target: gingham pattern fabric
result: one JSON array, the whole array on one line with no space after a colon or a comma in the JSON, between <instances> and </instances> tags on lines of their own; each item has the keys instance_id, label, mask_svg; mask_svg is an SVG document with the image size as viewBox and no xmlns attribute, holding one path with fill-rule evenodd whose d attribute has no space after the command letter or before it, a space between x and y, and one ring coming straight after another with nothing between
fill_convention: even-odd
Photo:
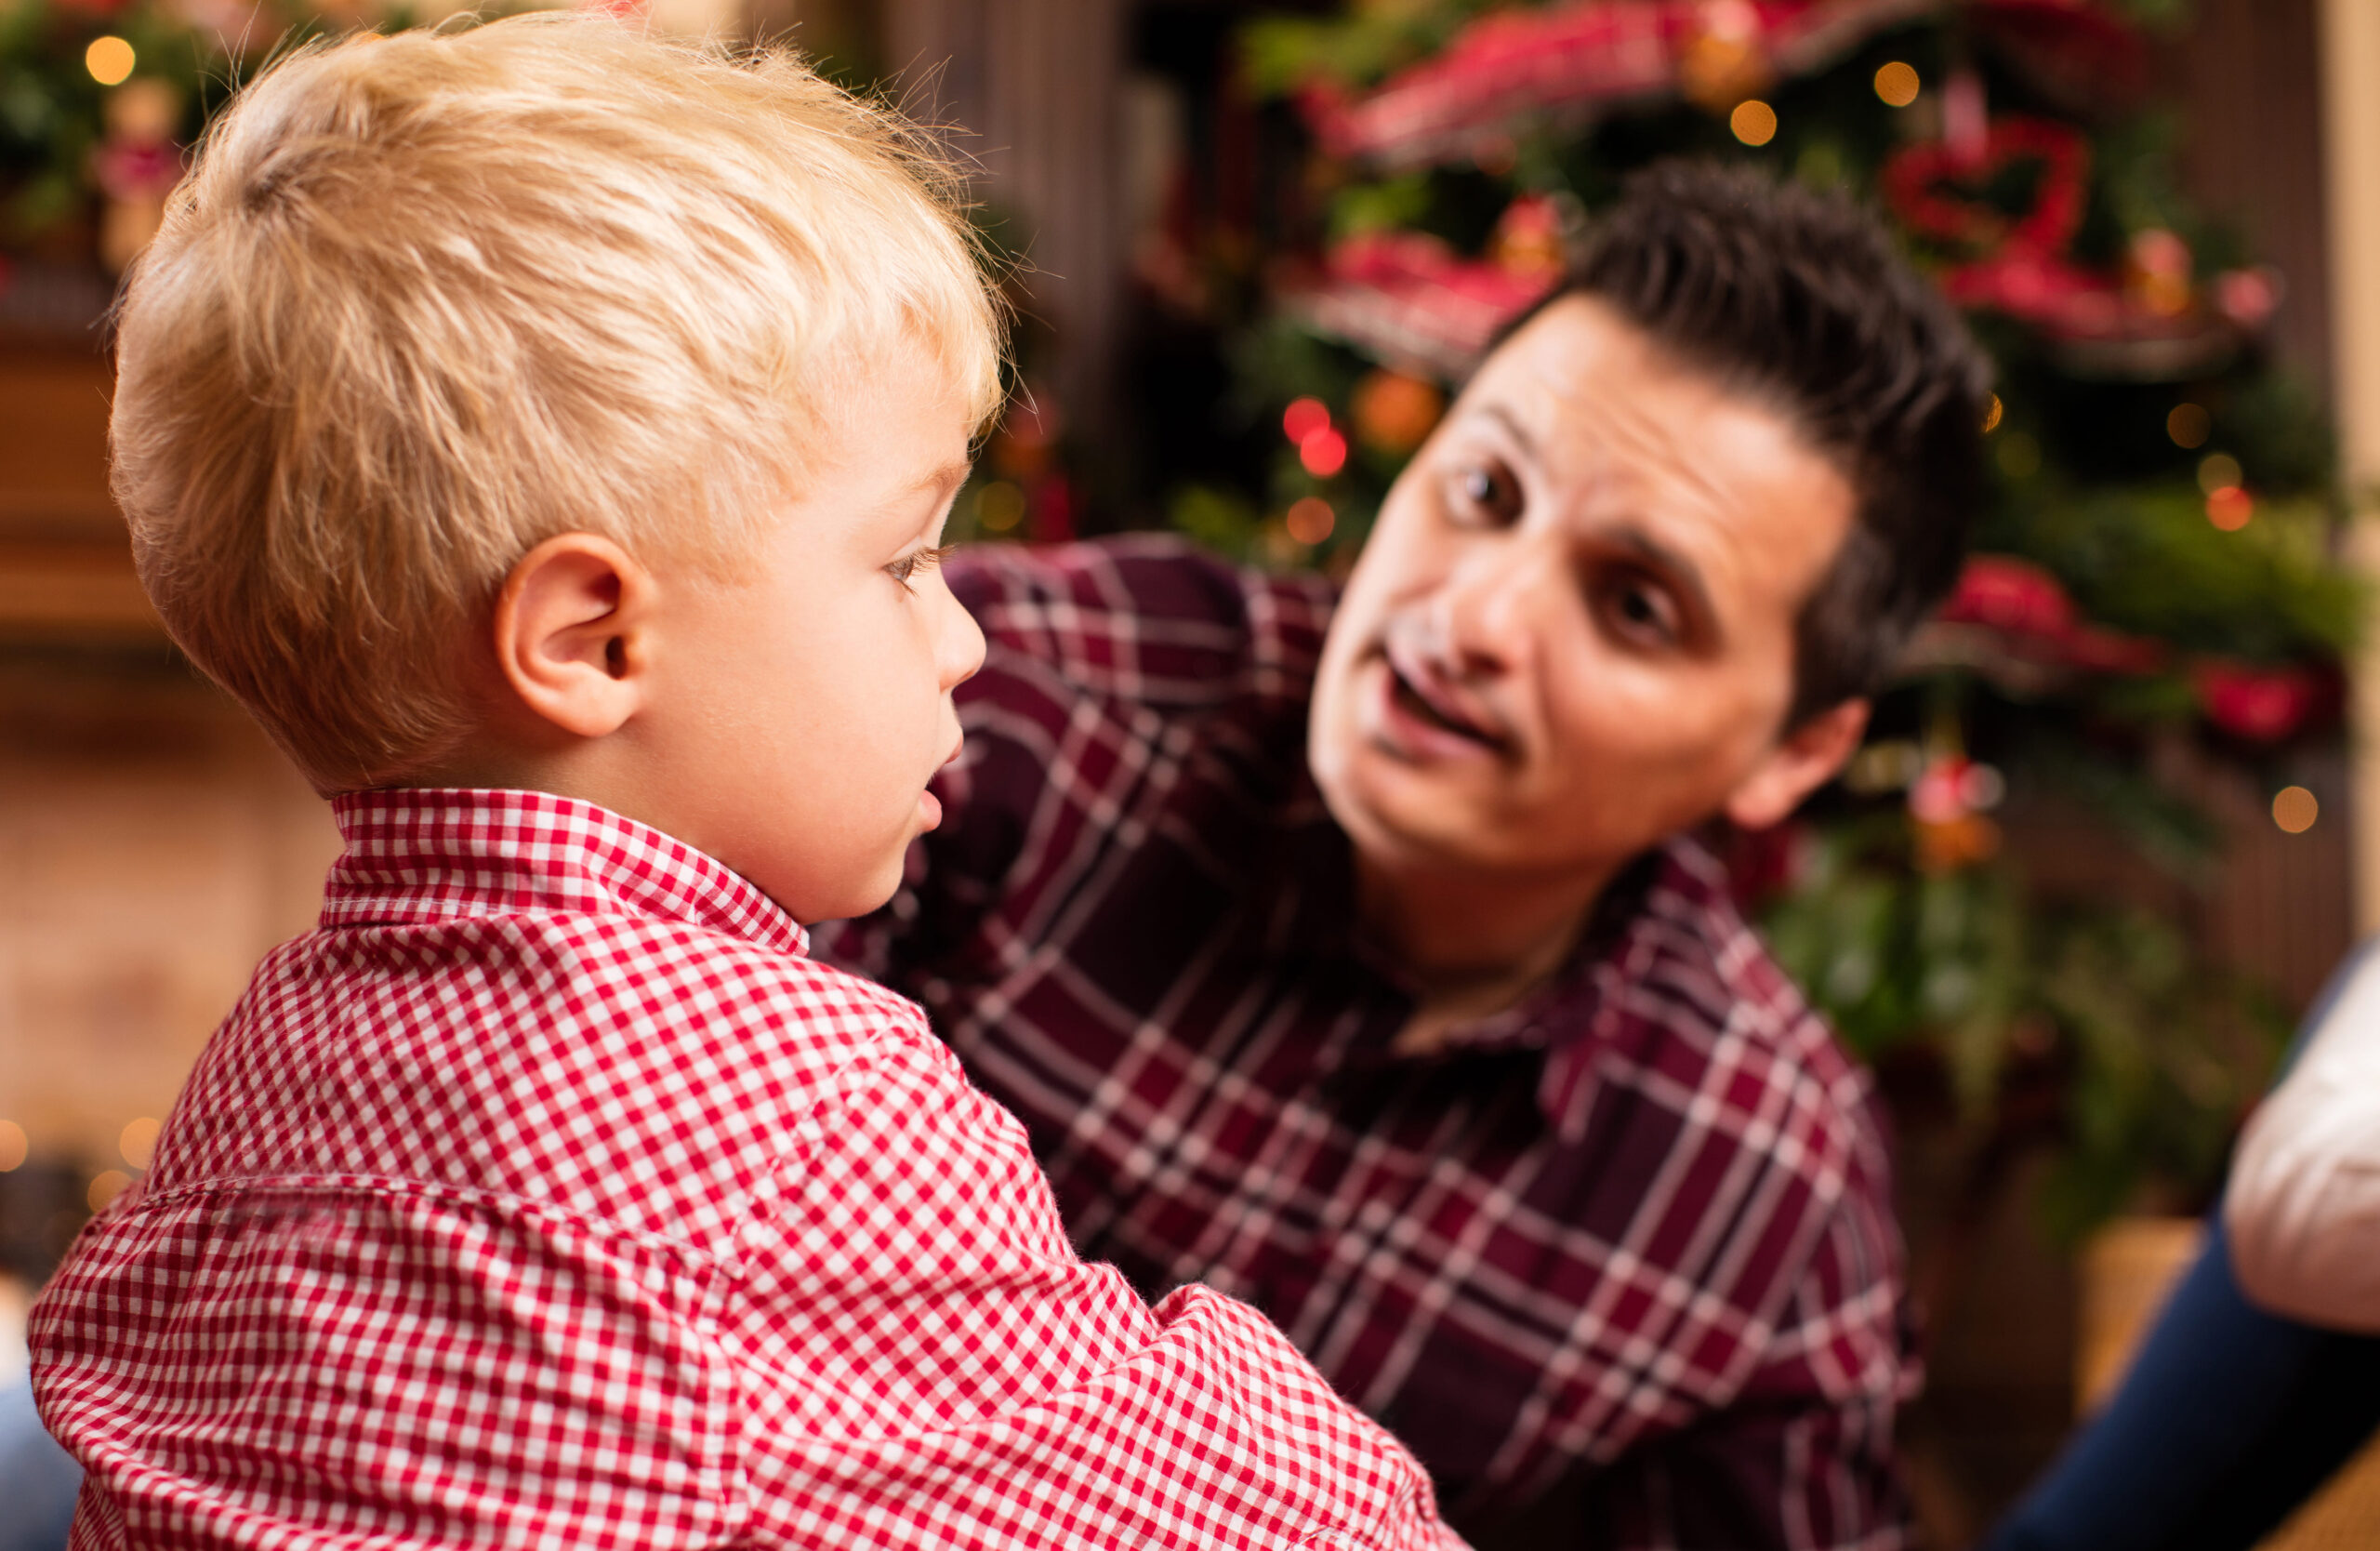
<instances>
[{"instance_id":1,"label":"gingham pattern fabric","mask_svg":"<svg viewBox=\"0 0 2380 1551\"><path fill-rule=\"evenodd\" d=\"M1202 1287L1181 1291L1153 1313L1116 1272L1076 1256L1015 1121L971 1087L911 1002L805 958L803 931L748 884L703 855L596 807L548 795L413 791L341 799L347 854L333 870L321 928L272 953L198 1066L140 1188L89 1226L34 1314L35 1386L46 1421L87 1467L75 1547L163 1547L1448 1546L1425 1476L1389 1436L1345 1406L1262 1318Z\"/></svg>"},{"instance_id":2,"label":"gingham pattern fabric","mask_svg":"<svg viewBox=\"0 0 2380 1551\"><path fill-rule=\"evenodd\" d=\"M946 822L911 855L908 885L883 913L822 932L822 949L920 999L979 1083L1023 1117L1082 1253L1118 1265L1146 1292L1201 1279L1266 1310L1343 1392L1396 1431L1431 1467L1458 1525L1482 1527L1529 1505L1534 1544L1634 1547L1897 1547L1908 1531L1892 1463L1894 1413L1917 1379L1900 1315L1900 1250L1871 1089L1742 923L1707 852L1682 842L1640 865L1558 982L1431 1060L1397 1059L1387 1047L1412 1008L1395 973L1350 937L1349 852L1304 770L1305 703L1331 596L1320 581L1245 575L1163 540L1140 538L1051 550L981 550L952 563L950 579L990 638L987 667L959 693L968 749L940 783Z\"/></svg>"}]
</instances>

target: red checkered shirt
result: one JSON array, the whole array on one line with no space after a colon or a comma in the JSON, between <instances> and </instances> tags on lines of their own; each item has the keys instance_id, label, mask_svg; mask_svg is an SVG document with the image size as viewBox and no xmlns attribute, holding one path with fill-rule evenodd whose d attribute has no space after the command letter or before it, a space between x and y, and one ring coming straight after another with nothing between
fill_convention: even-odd
<instances>
[{"instance_id":1,"label":"red checkered shirt","mask_svg":"<svg viewBox=\"0 0 2380 1551\"><path fill-rule=\"evenodd\" d=\"M1395 1430L1432 1468L1459 1524L1486 1527L1524 1508L1526 1542L1542 1546L1886 1548L1905 1543L1908 1518L1892 1464L1895 1408L1914 1389L1884 1148L1868 1082L1746 929L1709 854L1681 842L1639 864L1568 968L1541 993L1429 1059L1390 1053L1413 1006L1395 972L1350 935L1350 853L1305 771L1306 703L1331 595L1321 581L1247 575L1159 539L1052 550L984 549L953 563L950 580L990 638L988 665L959 695L968 749L939 785L948 818L911 856L908 885L883 913L826 933L822 949L919 997L979 1082L1025 1119L1078 1246L1151 1291L1200 1279L1257 1304L1344 1393Z\"/></svg>"},{"instance_id":2,"label":"red checkered shirt","mask_svg":"<svg viewBox=\"0 0 2380 1551\"><path fill-rule=\"evenodd\" d=\"M1077 1258L1015 1121L970 1086L912 1003L804 957L804 932L749 884L702 855L591 805L541 794L398 791L340 800L347 852L333 870L321 928L272 953L198 1065L142 1186L88 1227L35 1312L35 1384L46 1421L86 1466L76 1547L1090 1546L1412 1547L1452 1544L1411 1457L1341 1401L1262 1318L1206 1289L1185 1289L1153 1314L1115 1271Z\"/></svg>"}]
</instances>

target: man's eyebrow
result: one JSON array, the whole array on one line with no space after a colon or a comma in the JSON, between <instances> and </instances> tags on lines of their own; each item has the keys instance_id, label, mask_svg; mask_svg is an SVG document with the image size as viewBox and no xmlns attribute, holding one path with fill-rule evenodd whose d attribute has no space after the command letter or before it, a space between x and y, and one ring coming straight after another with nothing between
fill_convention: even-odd
<instances>
[{"instance_id":1,"label":"man's eyebrow","mask_svg":"<svg viewBox=\"0 0 2380 1551\"><path fill-rule=\"evenodd\" d=\"M1539 456L1539 451L1534 436L1511 411L1500 404L1490 403L1481 406L1479 413L1500 422L1523 453L1534 461Z\"/></svg>"}]
</instances>

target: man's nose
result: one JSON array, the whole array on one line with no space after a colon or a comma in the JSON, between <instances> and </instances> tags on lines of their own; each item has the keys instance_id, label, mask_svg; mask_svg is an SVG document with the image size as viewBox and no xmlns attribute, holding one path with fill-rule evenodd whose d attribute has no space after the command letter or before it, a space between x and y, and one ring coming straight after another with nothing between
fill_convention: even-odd
<instances>
[{"instance_id":1,"label":"man's nose","mask_svg":"<svg viewBox=\"0 0 2380 1551\"><path fill-rule=\"evenodd\" d=\"M1434 630L1452 666L1464 672L1508 673L1525 663L1534 638L1535 622L1548 581L1556 574L1559 560L1531 536L1505 532L1468 547L1433 597L1431 612Z\"/></svg>"}]
</instances>

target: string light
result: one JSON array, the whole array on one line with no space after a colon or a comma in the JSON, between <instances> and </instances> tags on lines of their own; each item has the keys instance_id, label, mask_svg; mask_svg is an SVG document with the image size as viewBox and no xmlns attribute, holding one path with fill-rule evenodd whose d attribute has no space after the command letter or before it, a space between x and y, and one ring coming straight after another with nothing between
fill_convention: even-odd
<instances>
[{"instance_id":1,"label":"string light","mask_svg":"<svg viewBox=\"0 0 2380 1551\"><path fill-rule=\"evenodd\" d=\"M1995 394L1991 397L1980 429L1983 433L1988 434L1995 431L2001 424L2004 415L2004 406L2001 398Z\"/></svg>"},{"instance_id":2,"label":"string light","mask_svg":"<svg viewBox=\"0 0 2380 1551\"><path fill-rule=\"evenodd\" d=\"M2202 492L2210 494L2220 488L2241 486L2243 482L2243 471L2236 458L2226 453L2214 453L2202 459L2197 470L2198 482Z\"/></svg>"},{"instance_id":3,"label":"string light","mask_svg":"<svg viewBox=\"0 0 2380 1551\"><path fill-rule=\"evenodd\" d=\"M1015 527L1025 515L1026 502L1024 491L1015 484L1002 480L985 484L974 498L977 524L987 533L1004 533Z\"/></svg>"},{"instance_id":4,"label":"string light","mask_svg":"<svg viewBox=\"0 0 2380 1551\"><path fill-rule=\"evenodd\" d=\"M136 53L131 44L123 38L112 34L98 37L86 49L85 61L87 72L99 85L109 86L120 85L131 76L137 61Z\"/></svg>"},{"instance_id":5,"label":"string light","mask_svg":"<svg viewBox=\"0 0 2380 1551\"><path fill-rule=\"evenodd\" d=\"M1282 424L1285 436L1294 445L1301 445L1316 431L1329 428L1331 417L1328 406L1314 397L1301 397L1292 401L1283 412Z\"/></svg>"},{"instance_id":6,"label":"string light","mask_svg":"<svg viewBox=\"0 0 2380 1551\"><path fill-rule=\"evenodd\" d=\"M125 1171L110 1169L96 1174L89 1183L86 1193L86 1202L93 1213L104 1211L131 1183L131 1177Z\"/></svg>"},{"instance_id":7,"label":"string light","mask_svg":"<svg viewBox=\"0 0 2380 1551\"><path fill-rule=\"evenodd\" d=\"M1318 479L1328 479L1339 473L1345 464L1348 450L1345 437L1334 428L1326 425L1312 431L1298 443L1298 453L1301 463L1309 474Z\"/></svg>"},{"instance_id":8,"label":"string light","mask_svg":"<svg viewBox=\"0 0 2380 1551\"><path fill-rule=\"evenodd\" d=\"M28 1136L22 1127L14 1121L0 1120L0 1172L12 1172L25 1163L29 1151Z\"/></svg>"},{"instance_id":9,"label":"string light","mask_svg":"<svg viewBox=\"0 0 2380 1551\"><path fill-rule=\"evenodd\" d=\"M2303 786L2293 785L2285 788L2276 794L2270 806L2274 824L2285 833L2299 834L2312 828L2319 817L2320 804L2313 793Z\"/></svg>"},{"instance_id":10,"label":"string light","mask_svg":"<svg viewBox=\"0 0 2380 1551\"><path fill-rule=\"evenodd\" d=\"M119 1139L119 1151L125 1161L134 1169L146 1170L152 1160L161 1126L155 1118L143 1117L132 1120L124 1127Z\"/></svg>"},{"instance_id":11,"label":"string light","mask_svg":"<svg viewBox=\"0 0 2380 1551\"><path fill-rule=\"evenodd\" d=\"M2206 517L2215 527L2226 532L2235 532L2247 525L2254 513L2254 498L2241 486L2234 484L2220 486L2207 494L2205 507Z\"/></svg>"},{"instance_id":12,"label":"string light","mask_svg":"<svg viewBox=\"0 0 2380 1551\"><path fill-rule=\"evenodd\" d=\"M2203 406L2196 403L2187 401L2175 406L2166 418L2166 428L2169 437L2176 446L2186 449L2194 449L2203 444L2211 434L2211 416Z\"/></svg>"},{"instance_id":13,"label":"string light","mask_svg":"<svg viewBox=\"0 0 2380 1551\"><path fill-rule=\"evenodd\" d=\"M1308 547L1317 546L1329 539L1335 524L1335 513L1328 502L1317 497L1306 497L1293 503L1286 512L1285 526L1290 537Z\"/></svg>"},{"instance_id":14,"label":"string light","mask_svg":"<svg viewBox=\"0 0 2380 1551\"><path fill-rule=\"evenodd\" d=\"M1919 74L1913 67L1903 61L1891 61L1879 68L1873 78L1873 86L1878 99L1895 109L1909 107L1920 94L1921 85Z\"/></svg>"},{"instance_id":15,"label":"string light","mask_svg":"<svg viewBox=\"0 0 2380 1551\"><path fill-rule=\"evenodd\" d=\"M1777 115L1769 104L1756 99L1747 99L1734 109L1729 119L1730 128L1739 140L1748 146L1757 147L1767 144L1776 135L1778 124Z\"/></svg>"}]
</instances>

